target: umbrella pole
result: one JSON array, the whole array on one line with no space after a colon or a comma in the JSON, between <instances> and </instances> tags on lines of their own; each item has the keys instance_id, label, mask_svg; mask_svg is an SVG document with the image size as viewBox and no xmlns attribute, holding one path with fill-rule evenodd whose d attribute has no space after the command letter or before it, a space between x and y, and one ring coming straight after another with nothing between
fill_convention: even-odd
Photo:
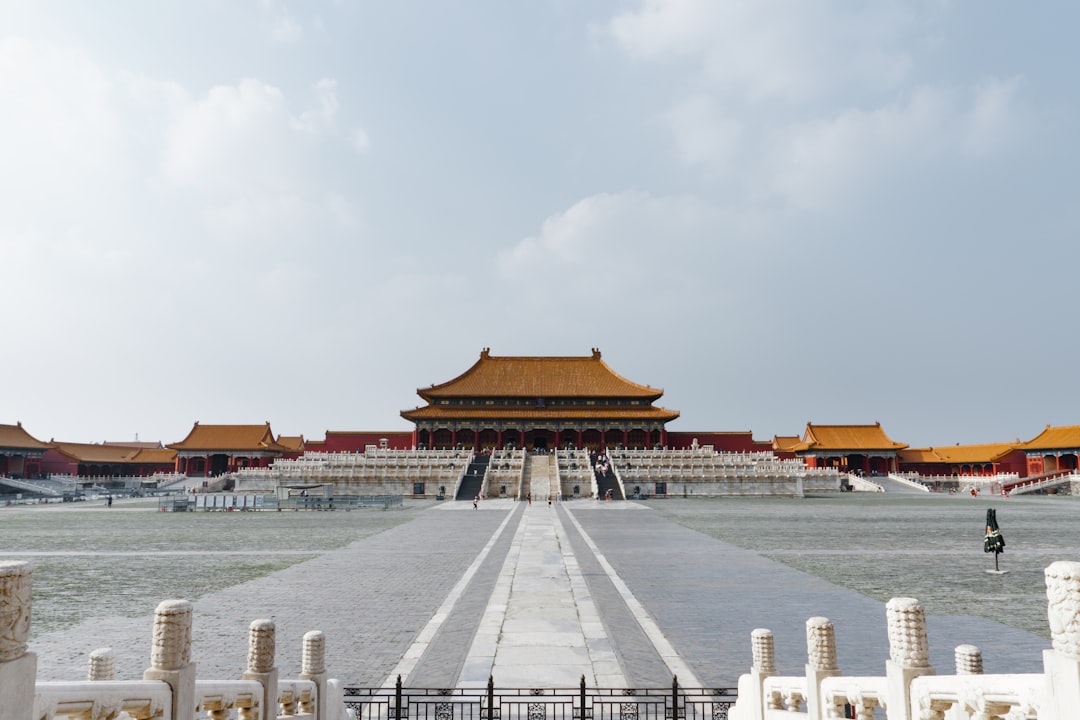
<instances>
[{"instance_id":1,"label":"umbrella pole","mask_svg":"<svg viewBox=\"0 0 1080 720\"><path fill-rule=\"evenodd\" d=\"M994 553L995 563L995 572L999 572L999 560L998 562L999 555L998 553Z\"/></svg>"}]
</instances>

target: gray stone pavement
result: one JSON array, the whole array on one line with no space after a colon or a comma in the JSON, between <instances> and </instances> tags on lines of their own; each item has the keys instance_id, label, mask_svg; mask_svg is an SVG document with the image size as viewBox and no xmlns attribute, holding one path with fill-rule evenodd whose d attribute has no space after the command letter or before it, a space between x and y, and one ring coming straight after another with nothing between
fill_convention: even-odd
<instances>
[{"instance_id":1,"label":"gray stone pavement","mask_svg":"<svg viewBox=\"0 0 1080 720\"><path fill-rule=\"evenodd\" d=\"M410 686L447 687L461 676L526 509L513 501L493 500L473 511L471 503L446 503L418 513L407 523L267 576L196 599L192 655L202 677L238 677L244 668L248 625L256 618L273 617L278 629L278 665L284 678L298 674L302 634L314 628L327 633L327 664L331 674L352 685L380 686L407 660ZM643 503L579 500L531 510L554 513L561 523L562 553L573 556L628 685L663 687L670 682L671 669L681 663L707 686L732 686L750 664L750 632L757 627L771 628L776 636L778 669L784 674L800 674L805 660L805 620L821 614L835 621L840 665L845 674L881 674L888 654L884 604L683 527ZM152 598L145 618L96 618L67 630L38 637L30 648L39 655L40 680L70 680L83 678L89 651L110 645L117 654L117 677L140 677L149 660L153 605L167 598ZM966 641L982 648L987 672L1037 672L1047 640L979 618L931 618L931 660L941 673L951 672L953 647Z\"/></svg>"}]
</instances>

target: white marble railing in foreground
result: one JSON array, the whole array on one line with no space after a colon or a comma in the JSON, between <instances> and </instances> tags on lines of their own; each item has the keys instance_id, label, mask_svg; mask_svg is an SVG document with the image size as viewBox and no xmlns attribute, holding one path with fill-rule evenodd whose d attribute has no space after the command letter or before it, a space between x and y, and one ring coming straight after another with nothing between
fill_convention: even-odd
<instances>
[{"instance_id":1,"label":"white marble railing in foreground","mask_svg":"<svg viewBox=\"0 0 1080 720\"><path fill-rule=\"evenodd\" d=\"M192 604L184 600L165 601L156 607L149 667L140 680L119 681L114 678L114 659L111 649L95 650L89 657L87 682L36 682L37 657L27 650L31 609L31 566L25 562L0 562L0 720L115 720L124 716L137 720L193 720L197 718L253 720L284 718L291 720L345 720L345 710L339 682L328 678L325 666L325 637L321 631L308 632L303 638L302 669L299 679L279 679L275 659L275 624L270 620L256 620L249 626L248 667L237 680L209 680L196 678L196 665L190 659Z\"/></svg>"},{"instance_id":2,"label":"white marble railing in foreground","mask_svg":"<svg viewBox=\"0 0 1080 720\"><path fill-rule=\"evenodd\" d=\"M1080 717L1080 562L1055 562L1045 570L1052 648L1043 652L1044 673L982 675L982 654L976 646L962 645L955 649L955 675L938 675L929 662L929 646L923 607L913 598L895 598L886 605L889 651L883 676L844 676L837 665L834 626L827 618L817 617L807 620L807 660L805 676L779 676L776 672L773 634L767 629L754 630L751 637L753 660L751 672L740 677L738 699L730 714L731 720L778 720L782 718L806 718L813 720L852 717L863 719L886 717L890 720L1074 720Z\"/></svg>"}]
</instances>

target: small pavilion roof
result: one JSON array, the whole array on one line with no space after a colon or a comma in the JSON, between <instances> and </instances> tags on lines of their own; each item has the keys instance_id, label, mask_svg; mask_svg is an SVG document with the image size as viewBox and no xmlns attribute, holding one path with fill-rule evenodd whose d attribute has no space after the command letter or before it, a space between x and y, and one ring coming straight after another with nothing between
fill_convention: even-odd
<instances>
[{"instance_id":1,"label":"small pavilion roof","mask_svg":"<svg viewBox=\"0 0 1080 720\"><path fill-rule=\"evenodd\" d=\"M584 357L492 356L489 348L485 348L476 363L462 374L448 382L417 390L418 394L430 403L439 398L462 397L610 397L642 399L652 401L663 396L663 390L635 383L617 374L604 362L598 349L593 349L592 354Z\"/></svg>"},{"instance_id":2,"label":"small pavilion roof","mask_svg":"<svg viewBox=\"0 0 1080 720\"><path fill-rule=\"evenodd\" d=\"M791 448L793 452L843 451L879 451L898 450L909 447L906 444L895 442L888 437L879 422L872 425L820 425L808 423L801 442Z\"/></svg>"},{"instance_id":3,"label":"small pavilion roof","mask_svg":"<svg viewBox=\"0 0 1080 720\"><path fill-rule=\"evenodd\" d=\"M1040 434L1031 440L1019 445L1020 449L1027 451L1067 449L1080 449L1080 425L1062 426L1052 426L1048 424Z\"/></svg>"},{"instance_id":4,"label":"small pavilion roof","mask_svg":"<svg viewBox=\"0 0 1080 720\"><path fill-rule=\"evenodd\" d=\"M277 443L287 450L293 452L302 452L304 449L305 441L303 435L297 436L278 436Z\"/></svg>"},{"instance_id":5,"label":"small pavilion roof","mask_svg":"<svg viewBox=\"0 0 1080 720\"><path fill-rule=\"evenodd\" d=\"M773 450L779 452L794 452L795 446L801 443L802 439L797 435L793 436L774 436L773 441Z\"/></svg>"},{"instance_id":6,"label":"small pavilion roof","mask_svg":"<svg viewBox=\"0 0 1080 720\"><path fill-rule=\"evenodd\" d=\"M203 425L196 422L187 437L181 442L169 444L168 448L180 451L285 451L286 449L275 441L269 422L259 425Z\"/></svg>"},{"instance_id":7,"label":"small pavilion roof","mask_svg":"<svg viewBox=\"0 0 1080 720\"><path fill-rule=\"evenodd\" d=\"M23 427L20 421L15 425L0 424L0 449L35 450L46 450L54 445L40 441L30 435Z\"/></svg>"}]
</instances>

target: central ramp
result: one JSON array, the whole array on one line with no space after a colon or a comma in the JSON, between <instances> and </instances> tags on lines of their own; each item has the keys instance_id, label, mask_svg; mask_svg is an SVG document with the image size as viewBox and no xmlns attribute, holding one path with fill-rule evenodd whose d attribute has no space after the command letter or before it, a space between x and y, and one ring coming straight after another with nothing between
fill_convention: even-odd
<instances>
[{"instance_id":1,"label":"central ramp","mask_svg":"<svg viewBox=\"0 0 1080 720\"><path fill-rule=\"evenodd\" d=\"M485 687L490 675L500 687L575 687L584 674L588 685L595 687L624 687L626 681L556 511L545 502L539 503L535 502L526 508L464 664L458 687L467 688Z\"/></svg>"}]
</instances>

